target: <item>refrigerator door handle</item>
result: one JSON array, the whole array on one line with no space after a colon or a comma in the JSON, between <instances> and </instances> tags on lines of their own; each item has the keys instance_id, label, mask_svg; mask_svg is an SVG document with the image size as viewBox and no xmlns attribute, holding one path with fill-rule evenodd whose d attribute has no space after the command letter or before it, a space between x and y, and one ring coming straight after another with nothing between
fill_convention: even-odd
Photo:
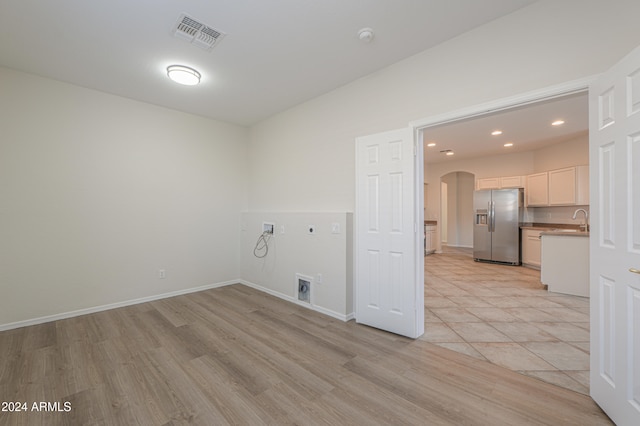
<instances>
[{"instance_id":1,"label":"refrigerator door handle","mask_svg":"<svg viewBox=\"0 0 640 426\"><path fill-rule=\"evenodd\" d=\"M490 204L490 232L495 232L495 201L491 201Z\"/></svg>"},{"instance_id":2,"label":"refrigerator door handle","mask_svg":"<svg viewBox=\"0 0 640 426\"><path fill-rule=\"evenodd\" d=\"M488 202L487 203L487 209L488 215L487 222L487 230L488 232L492 232L492 221L493 223L492 214L492 202L490 201Z\"/></svg>"}]
</instances>

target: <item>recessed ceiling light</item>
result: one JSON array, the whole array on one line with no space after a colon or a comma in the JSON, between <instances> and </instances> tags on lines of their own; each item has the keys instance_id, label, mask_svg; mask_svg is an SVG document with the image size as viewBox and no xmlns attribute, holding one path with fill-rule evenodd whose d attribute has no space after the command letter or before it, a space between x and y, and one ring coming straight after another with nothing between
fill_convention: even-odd
<instances>
[{"instance_id":1,"label":"recessed ceiling light","mask_svg":"<svg viewBox=\"0 0 640 426\"><path fill-rule=\"evenodd\" d=\"M511 147L515 144L511 143L506 143L505 142L504 147Z\"/></svg>"},{"instance_id":2,"label":"recessed ceiling light","mask_svg":"<svg viewBox=\"0 0 640 426\"><path fill-rule=\"evenodd\" d=\"M454 152L453 151L450 151L446 152L446 155L449 156L453 156L454 154Z\"/></svg>"},{"instance_id":3,"label":"recessed ceiling light","mask_svg":"<svg viewBox=\"0 0 640 426\"><path fill-rule=\"evenodd\" d=\"M186 66L178 65L172 65L167 68L167 74L170 79L177 83L184 85L196 85L200 82L201 74L196 70L192 68Z\"/></svg>"},{"instance_id":4,"label":"recessed ceiling light","mask_svg":"<svg viewBox=\"0 0 640 426\"><path fill-rule=\"evenodd\" d=\"M432 143L429 143L428 142L427 147L432 147L436 146L436 143L434 142L430 142Z\"/></svg>"},{"instance_id":5,"label":"recessed ceiling light","mask_svg":"<svg viewBox=\"0 0 640 426\"><path fill-rule=\"evenodd\" d=\"M495 136L500 135L503 133L501 130L496 130L492 132L491 135Z\"/></svg>"},{"instance_id":6,"label":"recessed ceiling light","mask_svg":"<svg viewBox=\"0 0 640 426\"><path fill-rule=\"evenodd\" d=\"M561 120L557 120L551 123L554 126L559 126L565 123L565 121Z\"/></svg>"}]
</instances>

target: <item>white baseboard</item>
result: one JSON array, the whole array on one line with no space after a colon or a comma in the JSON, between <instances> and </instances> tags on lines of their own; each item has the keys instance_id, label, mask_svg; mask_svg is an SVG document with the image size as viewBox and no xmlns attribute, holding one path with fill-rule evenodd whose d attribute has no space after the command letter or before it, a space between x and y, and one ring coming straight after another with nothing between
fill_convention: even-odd
<instances>
[{"instance_id":1,"label":"white baseboard","mask_svg":"<svg viewBox=\"0 0 640 426\"><path fill-rule=\"evenodd\" d=\"M191 288L130 300L87 308L56 314L10 323L4 324L0 324L0 331L5 331L18 328L41 324L99 312L153 301L182 295L226 286L234 284L242 284L284 300L307 308L340 320L345 322L355 318L354 313L344 315L322 307L299 301L294 298L247 281L243 280L233 280L229 281L217 283Z\"/></svg>"},{"instance_id":2,"label":"white baseboard","mask_svg":"<svg viewBox=\"0 0 640 426\"><path fill-rule=\"evenodd\" d=\"M244 280L239 280L239 283L281 299L326 315L345 322L355 318L355 314L351 313L347 315L341 314L331 310L315 305L297 300L293 297L287 295L264 287L254 283Z\"/></svg>"},{"instance_id":3,"label":"white baseboard","mask_svg":"<svg viewBox=\"0 0 640 426\"><path fill-rule=\"evenodd\" d=\"M241 280L233 280L231 281L221 282L198 287L185 289L172 292L135 299L77 310L63 313L40 317L11 323L5 324L0 324L0 331L4 331L24 327L65 319L108 310L148 302L177 296L206 290L226 286L228 285L241 283Z\"/></svg>"}]
</instances>

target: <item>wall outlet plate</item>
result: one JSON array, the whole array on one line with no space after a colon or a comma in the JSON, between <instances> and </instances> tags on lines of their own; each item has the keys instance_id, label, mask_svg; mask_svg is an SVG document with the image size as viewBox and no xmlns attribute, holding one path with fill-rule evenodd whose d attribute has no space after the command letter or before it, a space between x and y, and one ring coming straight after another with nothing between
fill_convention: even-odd
<instances>
[{"instance_id":1,"label":"wall outlet plate","mask_svg":"<svg viewBox=\"0 0 640 426\"><path fill-rule=\"evenodd\" d=\"M273 236L275 229L275 223L267 222L263 222L262 227L262 232L265 233L272 234Z\"/></svg>"}]
</instances>

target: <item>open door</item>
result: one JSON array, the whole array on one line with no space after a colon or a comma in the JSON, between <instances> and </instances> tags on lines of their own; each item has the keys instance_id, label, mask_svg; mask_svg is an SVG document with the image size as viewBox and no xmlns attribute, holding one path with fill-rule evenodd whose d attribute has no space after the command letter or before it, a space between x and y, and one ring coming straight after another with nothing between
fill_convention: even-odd
<instances>
[{"instance_id":1,"label":"open door","mask_svg":"<svg viewBox=\"0 0 640 426\"><path fill-rule=\"evenodd\" d=\"M590 245L591 343L591 396L617 425L640 425L640 48L638 48L601 76L590 88L590 120L591 204L592 222Z\"/></svg>"},{"instance_id":2,"label":"open door","mask_svg":"<svg viewBox=\"0 0 640 426\"><path fill-rule=\"evenodd\" d=\"M421 145L414 144L413 130L407 128L364 137L356 138L356 207L355 216L355 314L357 322L415 339L424 333L424 279L422 195L423 187L422 168L416 165L422 160Z\"/></svg>"}]
</instances>

